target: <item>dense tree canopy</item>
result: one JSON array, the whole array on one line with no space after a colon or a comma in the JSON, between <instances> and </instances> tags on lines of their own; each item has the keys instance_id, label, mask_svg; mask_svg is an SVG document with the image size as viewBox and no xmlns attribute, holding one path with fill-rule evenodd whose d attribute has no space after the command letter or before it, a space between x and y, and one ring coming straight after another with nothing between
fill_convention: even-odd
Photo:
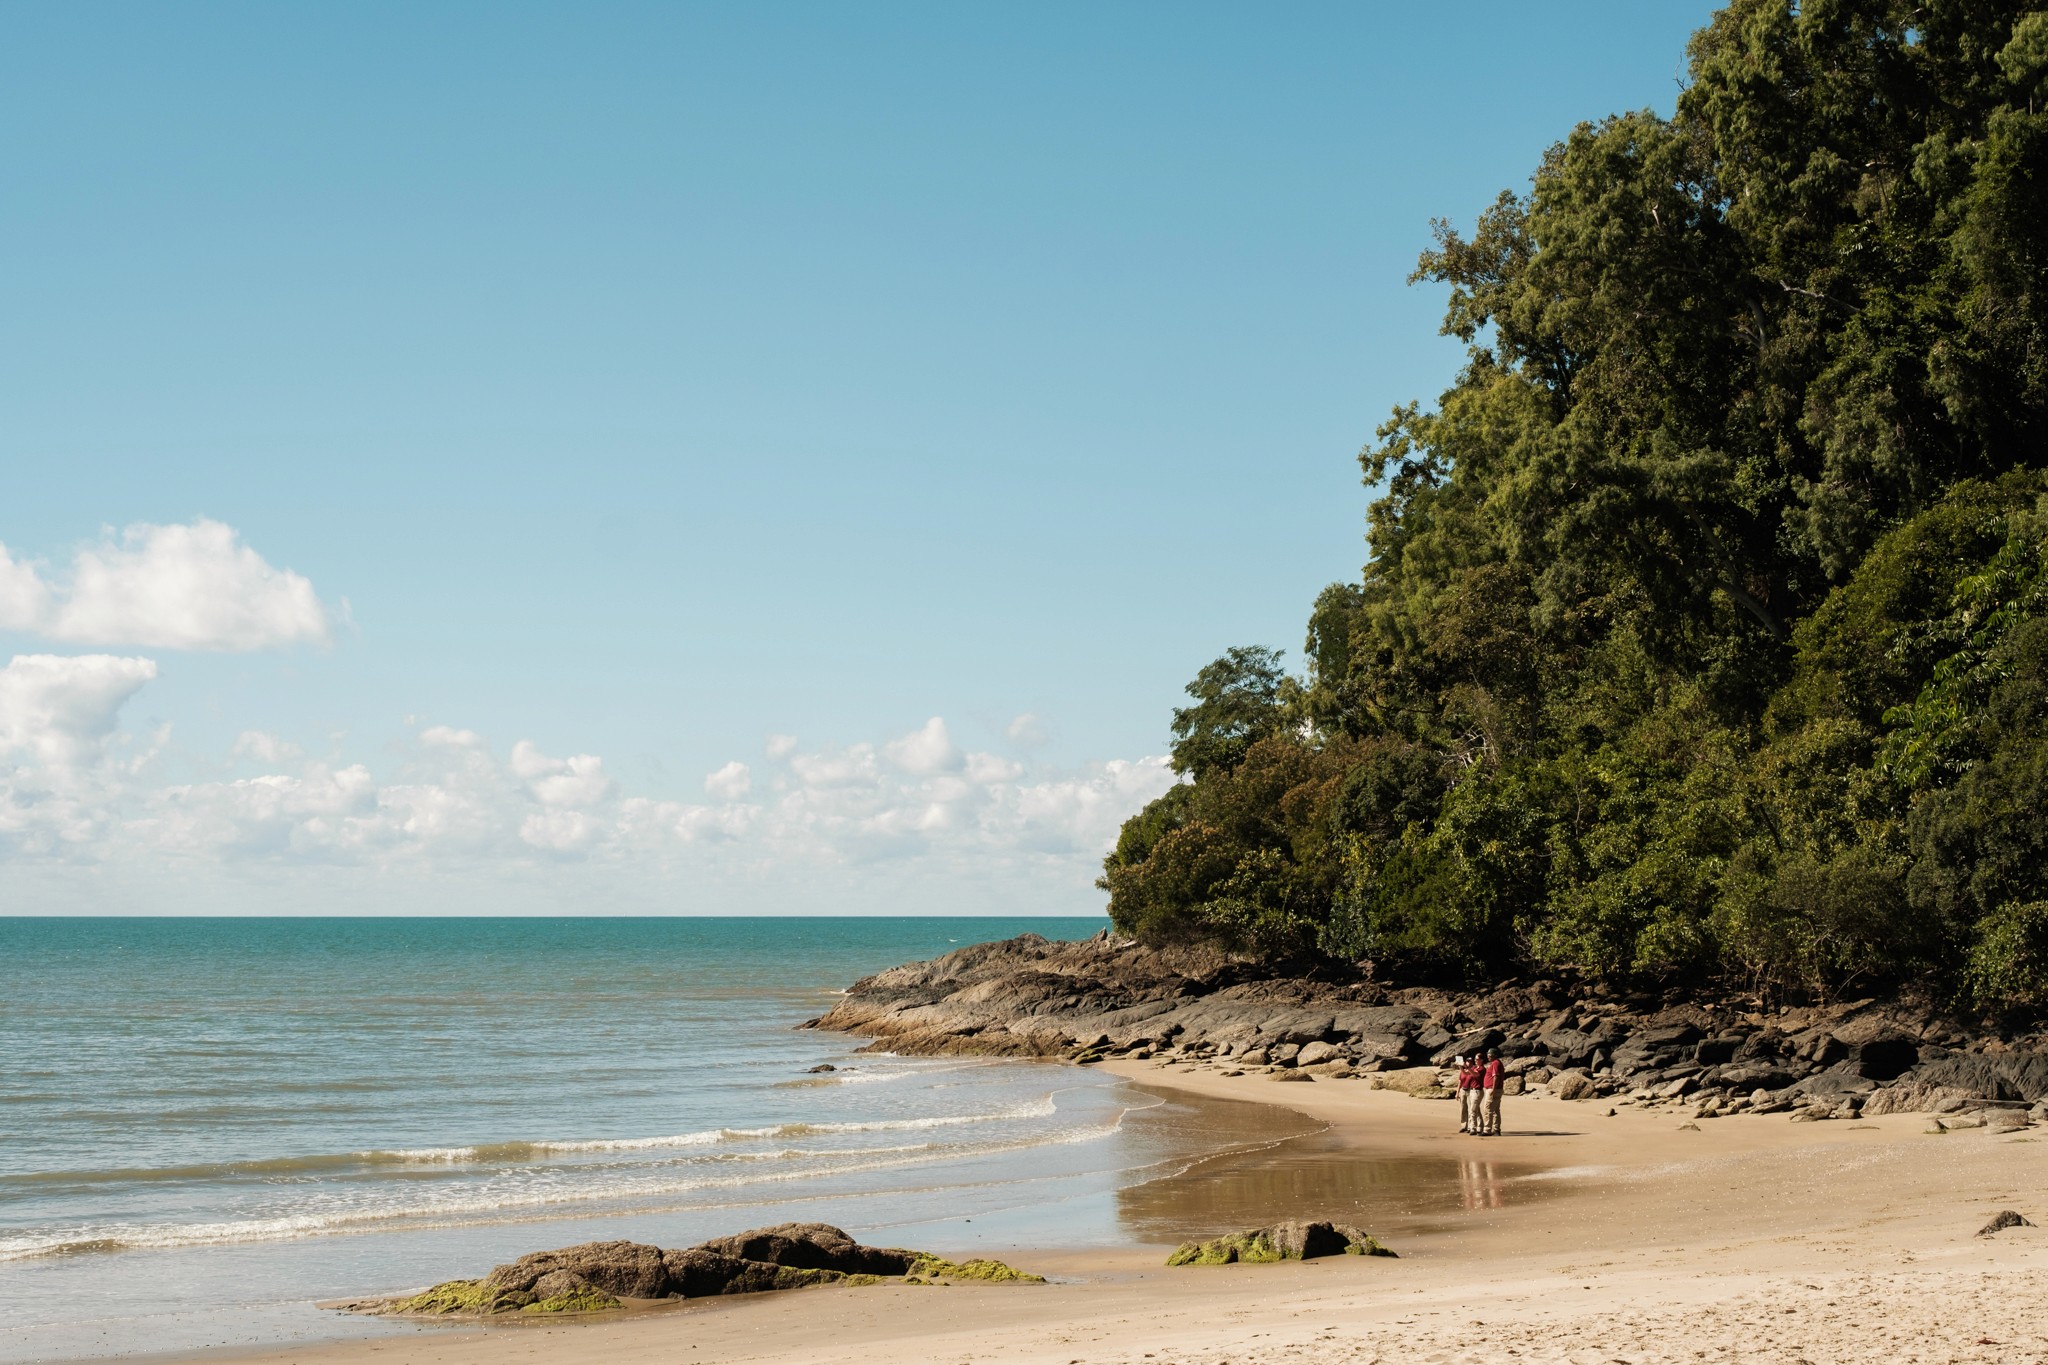
<instances>
[{"instance_id":1,"label":"dense tree canopy","mask_svg":"<svg viewBox=\"0 0 2048 1365\"><path fill-rule=\"evenodd\" d=\"M1764 989L1820 994L1916 981L1992 1009L2048 1005L2048 374L2048 13L1992 0L1738 0L1692 40L1689 81L1670 120L1642 111L1579 126L1545 156L1526 195L1503 193L1466 234L1441 221L1414 278L1449 287L1445 331L1467 343L1467 364L1433 409L1399 408L1360 457L1373 502L1362 581L1327 588L1310 613L1304 677L1287 677L1271 651L1237 648L1201 672L1173 723L1179 785L1128 823L1104 870L1114 920L1147 939L1204 939L1263 954L1323 951L1399 973L1476 978L1537 966L1620 976L1734 977Z\"/></svg>"}]
</instances>

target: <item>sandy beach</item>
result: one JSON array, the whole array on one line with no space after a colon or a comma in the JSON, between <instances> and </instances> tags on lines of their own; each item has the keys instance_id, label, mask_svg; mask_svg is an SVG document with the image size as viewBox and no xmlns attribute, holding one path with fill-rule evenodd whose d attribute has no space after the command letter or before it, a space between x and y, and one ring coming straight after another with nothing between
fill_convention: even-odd
<instances>
[{"instance_id":1,"label":"sandy beach","mask_svg":"<svg viewBox=\"0 0 2048 1365\"><path fill-rule=\"evenodd\" d=\"M832 1288L714 1300L578 1323L429 1326L379 1339L207 1355L205 1359L340 1365L725 1361L774 1362L1003 1362L1065 1364L1412 1361L2019 1361L2048 1360L2048 1230L2022 1226L1983 1238L1976 1231L2001 1208L2041 1217L2048 1146L2031 1132L1933 1131L1926 1116L1891 1115L1864 1122L1795 1123L1780 1115L1692 1120L1683 1112L1515 1097L1501 1138L1458 1136L1451 1107L1345 1079L1281 1085L1269 1077L1123 1061L1118 1072L1140 1084L1286 1106L1330 1125L1320 1140L1323 1164L1420 1158L1458 1163L1448 1212L1387 1233L1402 1259L1334 1258L1303 1263L1166 1270L1161 1246L1085 1252L1014 1248L1014 1260L1055 1280L1046 1286ZM1290 1181L1274 1155L1238 1158L1215 1177L1233 1193L1208 1205L1200 1168L1167 1186L1219 1217L1263 1196L1275 1217L1304 1214L1318 1187ZM1269 1187L1245 1180L1247 1169L1275 1176Z\"/></svg>"}]
</instances>

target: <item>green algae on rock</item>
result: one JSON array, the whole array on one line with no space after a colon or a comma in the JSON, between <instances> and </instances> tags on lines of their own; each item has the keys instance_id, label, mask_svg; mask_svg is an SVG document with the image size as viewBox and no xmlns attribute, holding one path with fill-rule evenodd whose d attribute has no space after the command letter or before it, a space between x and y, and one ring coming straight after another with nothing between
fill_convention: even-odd
<instances>
[{"instance_id":1,"label":"green algae on rock","mask_svg":"<svg viewBox=\"0 0 2048 1365\"><path fill-rule=\"evenodd\" d=\"M1187 1242L1178 1247L1169 1257L1166 1263L1169 1267L1188 1265L1218 1265L1236 1263L1269 1263L1286 1259L1262 1230L1253 1230L1243 1233L1230 1234L1203 1242Z\"/></svg>"},{"instance_id":2,"label":"green algae on rock","mask_svg":"<svg viewBox=\"0 0 2048 1365\"><path fill-rule=\"evenodd\" d=\"M1242 1263L1272 1263L1284 1260L1304 1260L1339 1254L1393 1257L1397 1255L1368 1233L1351 1225L1329 1222L1293 1220L1270 1227L1252 1229L1207 1240L1182 1243L1166 1260L1169 1267Z\"/></svg>"},{"instance_id":3,"label":"green algae on rock","mask_svg":"<svg viewBox=\"0 0 2048 1365\"><path fill-rule=\"evenodd\" d=\"M621 1308L623 1304L619 1298L589 1286L581 1286L526 1305L519 1310L523 1313L555 1314L597 1312Z\"/></svg>"},{"instance_id":4,"label":"green algae on rock","mask_svg":"<svg viewBox=\"0 0 2048 1365\"><path fill-rule=\"evenodd\" d=\"M958 1263L915 1250L862 1246L840 1229L822 1224L783 1224L674 1250L628 1241L596 1242L530 1254L495 1268L483 1279L449 1280L412 1296L346 1305L353 1311L406 1316L484 1316L519 1313L572 1315L624 1308L627 1300L676 1300L827 1285L868 1286L898 1278L908 1284L993 1283L1043 1283L1043 1279L994 1260L978 1259Z\"/></svg>"},{"instance_id":5,"label":"green algae on rock","mask_svg":"<svg viewBox=\"0 0 2048 1365\"><path fill-rule=\"evenodd\" d=\"M978 1259L957 1263L933 1256L923 1255L906 1271L906 1281L960 1280L996 1283L1045 1283L1044 1277L1020 1271L998 1260Z\"/></svg>"},{"instance_id":6,"label":"green algae on rock","mask_svg":"<svg viewBox=\"0 0 2048 1365\"><path fill-rule=\"evenodd\" d=\"M606 1311L623 1307L621 1299L585 1283L573 1284L549 1296L536 1299L530 1293L504 1289L485 1280L455 1280L439 1284L419 1294L383 1304L378 1310L384 1314L414 1316L485 1315L513 1312L556 1314Z\"/></svg>"}]
</instances>

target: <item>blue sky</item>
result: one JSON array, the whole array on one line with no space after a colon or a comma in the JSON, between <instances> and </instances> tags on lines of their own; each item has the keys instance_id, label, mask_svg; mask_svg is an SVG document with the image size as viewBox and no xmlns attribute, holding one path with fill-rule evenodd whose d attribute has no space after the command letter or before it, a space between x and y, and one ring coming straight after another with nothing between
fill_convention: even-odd
<instances>
[{"instance_id":1,"label":"blue sky","mask_svg":"<svg viewBox=\"0 0 2048 1365\"><path fill-rule=\"evenodd\" d=\"M1457 365L1435 291L1403 284L1435 214L1466 223L1579 119L1671 102L1699 4L1382 5L14 5L0 13L0 398L8 480L0 537L40 606L0 607L7 655L68 659L0 681L0 764L17 772L0 827L0 882L14 911L177 910L1091 911L1101 839L1163 780L1156 763L1182 683L1228 644L1297 646L1313 593L1359 569L1366 498L1352 456L1394 403L1434 396ZM434 844L431 800L462 814L464 838Z\"/></svg>"}]
</instances>

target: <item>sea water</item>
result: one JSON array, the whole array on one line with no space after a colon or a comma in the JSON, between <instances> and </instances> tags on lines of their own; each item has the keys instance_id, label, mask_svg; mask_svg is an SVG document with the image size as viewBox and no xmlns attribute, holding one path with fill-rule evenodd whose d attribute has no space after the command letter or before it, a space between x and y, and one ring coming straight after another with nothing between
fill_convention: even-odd
<instances>
[{"instance_id":1,"label":"sea water","mask_svg":"<svg viewBox=\"0 0 2048 1365\"><path fill-rule=\"evenodd\" d=\"M915 1059L855 1051L863 1040L798 1028L859 976L1016 932L1085 938L1101 920L891 919L0 919L0 1361L44 1360L389 1331L390 1325L316 1308L317 1301L410 1288L483 1270L530 1250L614 1236L676 1246L779 1220L830 1221L871 1240L952 1250L1173 1239L1177 1220L1133 1191L1211 1155L1260 1147L1310 1127L1254 1105L1195 1105L1079 1067L963 1058Z\"/></svg>"}]
</instances>

